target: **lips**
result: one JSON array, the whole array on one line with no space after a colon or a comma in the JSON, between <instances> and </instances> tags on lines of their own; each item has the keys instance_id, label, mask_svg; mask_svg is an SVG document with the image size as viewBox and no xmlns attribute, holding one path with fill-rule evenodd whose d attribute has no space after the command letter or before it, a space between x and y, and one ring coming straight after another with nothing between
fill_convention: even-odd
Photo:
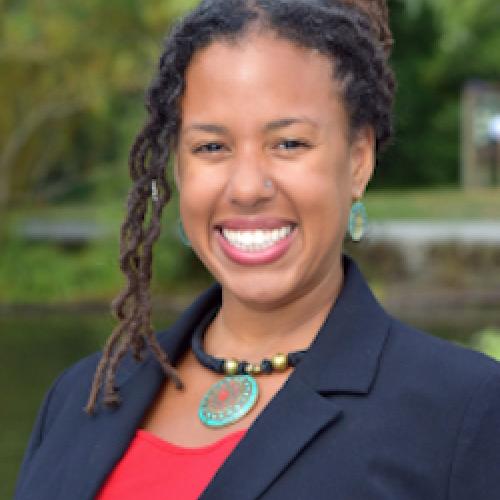
<instances>
[{"instance_id":1,"label":"lips","mask_svg":"<svg viewBox=\"0 0 500 500\"><path fill-rule=\"evenodd\" d=\"M216 224L217 240L221 248L229 259L239 264L250 265L271 263L281 258L288 250L294 238L296 223L282 218L259 217L251 219L229 219Z\"/></svg>"}]
</instances>

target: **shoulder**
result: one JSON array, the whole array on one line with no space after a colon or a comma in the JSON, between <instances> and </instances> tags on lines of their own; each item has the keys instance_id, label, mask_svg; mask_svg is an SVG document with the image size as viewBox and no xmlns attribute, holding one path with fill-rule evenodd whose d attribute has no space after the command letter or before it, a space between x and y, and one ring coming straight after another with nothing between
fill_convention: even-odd
<instances>
[{"instance_id":1,"label":"shoulder","mask_svg":"<svg viewBox=\"0 0 500 500\"><path fill-rule=\"evenodd\" d=\"M62 371L56 379L51 388L56 392L66 392L73 388L79 388L83 389L88 387L102 354L101 352L95 352L83 358L82 358Z\"/></svg>"},{"instance_id":2,"label":"shoulder","mask_svg":"<svg viewBox=\"0 0 500 500\"><path fill-rule=\"evenodd\" d=\"M93 374L102 355L102 352L98 351L80 359L62 371L56 380L56 381L60 389L70 384L79 384L93 375Z\"/></svg>"},{"instance_id":3,"label":"shoulder","mask_svg":"<svg viewBox=\"0 0 500 500\"><path fill-rule=\"evenodd\" d=\"M455 436L455 453L472 457L464 448L464 437L478 439L478 447L484 447L488 439L498 441L498 450L495 454L495 466L500 468L500 433L497 428L500 423L500 363L483 354L445 340L440 339L410 327L393 319L380 366L379 375L380 386L388 389L384 392L404 403L404 407L417 412L432 426L427 430L440 429L444 432L452 432Z\"/></svg>"},{"instance_id":4,"label":"shoulder","mask_svg":"<svg viewBox=\"0 0 500 500\"><path fill-rule=\"evenodd\" d=\"M43 417L43 421L40 422L42 435L48 431L56 416L66 410L72 407L82 411L89 393L93 377L97 366L102 354L101 352L96 352L81 359L68 367L58 375L47 392L38 418Z\"/></svg>"},{"instance_id":5,"label":"shoulder","mask_svg":"<svg viewBox=\"0 0 500 500\"><path fill-rule=\"evenodd\" d=\"M483 354L417 330L393 319L379 368L379 375L373 390L383 397L385 415L390 417L392 411L401 422L410 413L414 433L418 434L420 442L431 448L436 442L448 455L448 498L455 500L468 500L472 498L491 499L497 498L500 482L500 431L500 363Z\"/></svg>"},{"instance_id":6,"label":"shoulder","mask_svg":"<svg viewBox=\"0 0 500 500\"><path fill-rule=\"evenodd\" d=\"M405 395L406 401L418 406L422 421L426 419L431 423L428 431L439 443L442 435L449 434L451 441L447 496L451 500L469 500L474 497L489 500L497 499L500 486L500 363L485 355L434 337L409 327L394 320L386 352L390 360L396 353L402 354L405 361L398 371L399 393Z\"/></svg>"},{"instance_id":7,"label":"shoulder","mask_svg":"<svg viewBox=\"0 0 500 500\"><path fill-rule=\"evenodd\" d=\"M484 354L443 339L438 338L409 326L391 317L390 330L384 356L386 362L390 364L394 363L398 360L405 360L400 365L400 372L414 375L418 374L418 378L426 382L432 381L443 389L459 385L464 390L480 384L483 380L500 375L500 363Z\"/></svg>"},{"instance_id":8,"label":"shoulder","mask_svg":"<svg viewBox=\"0 0 500 500\"><path fill-rule=\"evenodd\" d=\"M28 472L32 460L46 435L55 428L54 424L60 415L68 415L73 414L73 420L77 413L82 414L85 398L88 394L93 374L102 353L95 353L82 359L64 370L55 380L47 391L38 411L18 475L16 491L18 491Z\"/></svg>"},{"instance_id":9,"label":"shoulder","mask_svg":"<svg viewBox=\"0 0 500 500\"><path fill-rule=\"evenodd\" d=\"M66 415L70 413L76 413L81 415L89 397L92 384L99 362L104 354L100 351L91 354L83 358L66 368L54 381L46 395L47 410L45 420L49 424L56 415L63 413ZM116 387L120 387L135 373L141 368L149 364L154 358L153 354L147 350L144 354L142 361L137 361L133 356L131 352L127 350L117 367L114 382Z\"/></svg>"}]
</instances>

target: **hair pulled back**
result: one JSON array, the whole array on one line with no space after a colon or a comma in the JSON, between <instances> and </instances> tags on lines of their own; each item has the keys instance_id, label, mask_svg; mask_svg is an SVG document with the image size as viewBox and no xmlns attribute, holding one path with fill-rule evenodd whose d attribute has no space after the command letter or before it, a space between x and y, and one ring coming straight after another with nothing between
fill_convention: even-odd
<instances>
[{"instance_id":1,"label":"hair pulled back","mask_svg":"<svg viewBox=\"0 0 500 500\"><path fill-rule=\"evenodd\" d=\"M151 324L150 284L152 275L152 248L160 233L160 219L164 207L171 197L171 189L167 181L166 166L175 146L180 126L180 100L184 91L186 71L194 54L217 40L238 41L253 27L267 29L299 46L315 49L333 61L333 79L341 84L344 101L349 117L351 131L355 132L365 126L373 127L378 153L392 135L392 111L395 83L388 61L392 45L386 0L203 0L198 6L175 25L165 43L159 62L157 74L146 94L147 121L135 140L130 152L129 169L133 183L128 198L128 211L121 229L120 268L127 278L127 285L113 303L113 310L119 322L107 342L95 373L86 409L89 414L94 412L99 392L102 386L104 404L114 407L121 402L114 383L116 368L129 349L139 362L147 344L167 374L180 389L182 382L156 339ZM151 200L153 180L157 187L157 199Z\"/></svg>"}]
</instances>

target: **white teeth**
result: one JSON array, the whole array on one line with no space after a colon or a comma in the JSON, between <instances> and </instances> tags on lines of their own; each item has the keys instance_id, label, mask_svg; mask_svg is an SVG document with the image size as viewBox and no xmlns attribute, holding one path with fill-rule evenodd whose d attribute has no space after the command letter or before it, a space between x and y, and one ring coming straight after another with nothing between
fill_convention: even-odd
<instances>
[{"instance_id":1,"label":"white teeth","mask_svg":"<svg viewBox=\"0 0 500 500\"><path fill-rule=\"evenodd\" d=\"M292 226L285 226L279 229L267 230L260 229L256 230L244 230L246 231L231 230L223 228L222 231L223 236L234 246L245 251L259 251L270 247L290 234L292 230Z\"/></svg>"}]
</instances>

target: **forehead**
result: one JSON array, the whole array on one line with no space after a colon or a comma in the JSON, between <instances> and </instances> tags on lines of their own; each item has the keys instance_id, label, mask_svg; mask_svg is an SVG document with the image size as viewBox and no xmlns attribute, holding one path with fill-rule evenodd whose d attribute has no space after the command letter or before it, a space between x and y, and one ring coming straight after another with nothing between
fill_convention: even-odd
<instances>
[{"instance_id":1,"label":"forehead","mask_svg":"<svg viewBox=\"0 0 500 500\"><path fill-rule=\"evenodd\" d=\"M345 117L339 84L333 79L333 62L316 50L300 47L271 33L251 33L237 41L217 41L195 54L186 72L186 87L181 103L182 122L193 119L227 119L228 116L245 117L249 120L259 117L275 119L277 115L305 115L318 122L333 119L338 121L340 116Z\"/></svg>"}]
</instances>

